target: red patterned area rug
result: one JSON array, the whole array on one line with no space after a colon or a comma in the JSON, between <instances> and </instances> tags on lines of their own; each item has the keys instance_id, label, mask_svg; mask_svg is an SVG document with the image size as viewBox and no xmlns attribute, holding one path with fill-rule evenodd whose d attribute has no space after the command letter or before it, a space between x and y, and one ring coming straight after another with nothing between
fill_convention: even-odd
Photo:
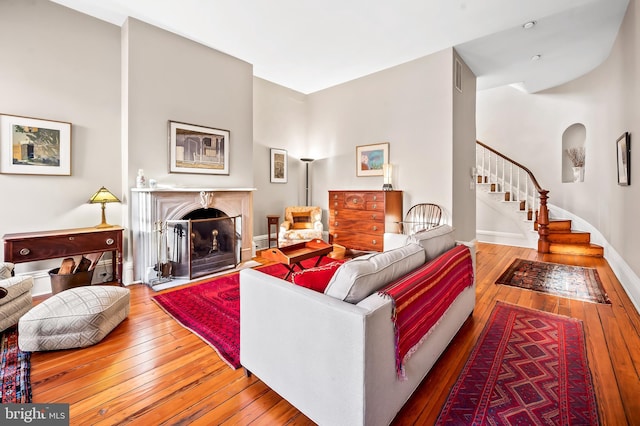
<instances>
[{"instance_id":1,"label":"red patterned area rug","mask_svg":"<svg viewBox=\"0 0 640 426\"><path fill-rule=\"evenodd\" d=\"M508 285L583 301L610 304L609 298L604 290L600 279L597 270L593 268L527 260L523 259L516 259L503 273L497 280L496 284Z\"/></svg>"},{"instance_id":2,"label":"red patterned area rug","mask_svg":"<svg viewBox=\"0 0 640 426\"><path fill-rule=\"evenodd\" d=\"M17 326L12 326L0 334L0 351L1 355L0 376L0 382L2 395L1 400L1 404L12 403L31 403L32 397L30 375L30 353L21 351L18 346L18 339Z\"/></svg>"},{"instance_id":3,"label":"red patterned area rug","mask_svg":"<svg viewBox=\"0 0 640 426\"><path fill-rule=\"evenodd\" d=\"M491 314L489 320L450 394L436 423L440 425L532 425L536 424L573 425L599 425L599 420L592 380L587 363L583 328L580 320L570 318L508 304L498 301Z\"/></svg>"},{"instance_id":4,"label":"red patterned area rug","mask_svg":"<svg viewBox=\"0 0 640 426\"><path fill-rule=\"evenodd\" d=\"M239 272L237 272L204 282L200 284L159 294L152 297L154 301L180 324L194 333L211 346L230 367L237 369L240 365L239 352L240 334ZM288 270L281 263L255 268L267 274L281 278L287 274ZM314 258L302 262L303 267L312 267L318 258ZM322 264L333 260L329 258L323 258Z\"/></svg>"}]
</instances>

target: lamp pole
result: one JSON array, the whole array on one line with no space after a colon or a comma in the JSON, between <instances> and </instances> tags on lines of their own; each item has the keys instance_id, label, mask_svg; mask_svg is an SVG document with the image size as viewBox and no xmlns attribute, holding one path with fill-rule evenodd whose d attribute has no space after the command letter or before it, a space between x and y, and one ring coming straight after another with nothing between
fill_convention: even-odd
<instances>
[{"instance_id":1,"label":"lamp pole","mask_svg":"<svg viewBox=\"0 0 640 426\"><path fill-rule=\"evenodd\" d=\"M301 161L305 162L306 168L306 182L305 186L306 200L306 206L309 206L309 163L314 161L314 159L310 158L301 158Z\"/></svg>"}]
</instances>

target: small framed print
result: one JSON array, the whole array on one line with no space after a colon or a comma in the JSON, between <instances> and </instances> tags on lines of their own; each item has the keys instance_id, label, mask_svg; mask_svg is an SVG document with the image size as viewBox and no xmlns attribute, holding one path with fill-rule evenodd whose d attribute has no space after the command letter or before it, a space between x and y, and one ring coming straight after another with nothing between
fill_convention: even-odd
<instances>
[{"instance_id":1,"label":"small framed print","mask_svg":"<svg viewBox=\"0 0 640 426\"><path fill-rule=\"evenodd\" d=\"M229 165L230 131L184 123L169 121L169 147L170 173L214 174L229 175Z\"/></svg>"},{"instance_id":2,"label":"small framed print","mask_svg":"<svg viewBox=\"0 0 640 426\"><path fill-rule=\"evenodd\" d=\"M626 132L618 138L616 142L617 162L618 181L618 185L625 186L630 185L630 134Z\"/></svg>"},{"instance_id":3,"label":"small framed print","mask_svg":"<svg viewBox=\"0 0 640 426\"><path fill-rule=\"evenodd\" d=\"M0 173L13 174L52 175L71 175L71 123L58 121L2 114L0 118Z\"/></svg>"},{"instance_id":4,"label":"small framed print","mask_svg":"<svg viewBox=\"0 0 640 426\"><path fill-rule=\"evenodd\" d=\"M389 161L389 142L375 144L358 146L356 148L356 176L383 176L383 164L387 164Z\"/></svg>"},{"instance_id":5,"label":"small framed print","mask_svg":"<svg viewBox=\"0 0 640 426\"><path fill-rule=\"evenodd\" d=\"M287 151L283 149L270 148L270 183L287 183L288 164Z\"/></svg>"}]
</instances>

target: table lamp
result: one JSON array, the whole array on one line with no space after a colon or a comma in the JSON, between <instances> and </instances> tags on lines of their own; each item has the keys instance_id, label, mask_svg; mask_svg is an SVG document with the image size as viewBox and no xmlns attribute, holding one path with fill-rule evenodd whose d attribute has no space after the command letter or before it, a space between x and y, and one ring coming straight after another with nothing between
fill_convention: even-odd
<instances>
[{"instance_id":1,"label":"table lamp","mask_svg":"<svg viewBox=\"0 0 640 426\"><path fill-rule=\"evenodd\" d=\"M95 228L107 228L113 226L106 222L105 209L105 204L113 202L120 202L120 200L107 189L103 186L89 199L88 203L101 203L102 213L102 222Z\"/></svg>"}]
</instances>

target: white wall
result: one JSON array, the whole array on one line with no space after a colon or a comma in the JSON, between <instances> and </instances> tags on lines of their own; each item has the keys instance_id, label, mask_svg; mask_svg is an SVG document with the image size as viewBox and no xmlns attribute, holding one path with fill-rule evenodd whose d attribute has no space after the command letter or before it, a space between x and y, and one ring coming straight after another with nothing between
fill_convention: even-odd
<instances>
[{"instance_id":1,"label":"white wall","mask_svg":"<svg viewBox=\"0 0 640 426\"><path fill-rule=\"evenodd\" d=\"M530 168L542 186L550 190L549 202L580 217L597 229L607 241L605 255L610 263L617 263L618 256L624 263L612 266L636 303L640 302L640 285L637 280L640 273L640 227L637 213L640 209L640 156L631 154L631 186L623 187L617 185L615 140L625 131L631 132L632 148L640 141L640 82L637 77L640 67L640 34L637 30L640 20L637 2L631 1L610 57L599 67L585 76L562 86L536 94L525 94L509 87L498 88L479 92L477 98L477 126L479 139ZM562 135L566 128L575 123L583 123L586 128L586 161L584 183L562 183Z\"/></svg>"},{"instance_id":2,"label":"white wall","mask_svg":"<svg viewBox=\"0 0 640 426\"><path fill-rule=\"evenodd\" d=\"M256 77L254 77L253 118L254 141L253 148L253 162L254 184L257 190L254 194L254 235L265 235L267 231L266 215L273 214L280 215L280 221L284 221L284 206L305 205L305 165L298 159L308 157L306 141L306 95ZM288 155L288 176L287 183L270 183L270 148L285 149Z\"/></svg>"},{"instance_id":3,"label":"white wall","mask_svg":"<svg viewBox=\"0 0 640 426\"><path fill-rule=\"evenodd\" d=\"M453 217L451 213L454 206L454 150L457 155L467 148L467 155L458 157L466 174L473 165L475 137L468 138L468 130L473 127L473 116L466 115L471 124L461 135L460 143L467 138L467 147L453 147L454 103L452 83L453 49L447 49L440 52L327 89L308 95L308 134L307 141L310 156L314 158L312 180L312 196L314 203L324 208L326 213L329 190L352 189L382 189L382 177L356 177L356 146L386 142L390 143L390 162L394 168L393 188L404 191L404 212L416 203L429 202L440 204L445 208L448 222L457 227L457 222L461 224L460 231L468 235L465 224L475 224L475 206ZM473 195L467 184L464 197L471 206ZM470 104L475 104L475 90L467 92ZM468 114L468 108L461 108Z\"/></svg>"},{"instance_id":4,"label":"white wall","mask_svg":"<svg viewBox=\"0 0 640 426\"><path fill-rule=\"evenodd\" d=\"M10 233L95 226L100 222L100 206L87 204L87 199L104 185L121 198L120 91L120 28L44 0L1 0L0 8L0 113L63 121L72 123L71 142L71 176L0 175L0 236ZM60 266L59 261L18 264L15 270L19 273L29 270L45 270ZM122 223L122 205L107 204L107 222Z\"/></svg>"}]
</instances>

